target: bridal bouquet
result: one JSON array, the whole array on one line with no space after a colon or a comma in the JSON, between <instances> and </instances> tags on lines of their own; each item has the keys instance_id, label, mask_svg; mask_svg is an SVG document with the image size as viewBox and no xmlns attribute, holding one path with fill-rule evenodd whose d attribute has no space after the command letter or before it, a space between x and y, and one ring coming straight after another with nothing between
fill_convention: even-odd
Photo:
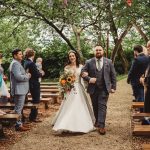
<instances>
[{"instance_id":1,"label":"bridal bouquet","mask_svg":"<svg viewBox=\"0 0 150 150\"><path fill-rule=\"evenodd\" d=\"M70 92L72 88L73 89L74 88L75 76L71 71L64 71L60 76L59 80L60 90L62 97L63 98L65 98L66 93Z\"/></svg>"}]
</instances>

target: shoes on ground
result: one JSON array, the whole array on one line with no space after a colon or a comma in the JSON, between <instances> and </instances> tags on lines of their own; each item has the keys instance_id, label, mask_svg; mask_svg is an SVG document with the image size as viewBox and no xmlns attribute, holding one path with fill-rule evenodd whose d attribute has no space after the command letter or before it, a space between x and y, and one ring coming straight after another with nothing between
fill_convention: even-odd
<instances>
[{"instance_id":1,"label":"shoes on ground","mask_svg":"<svg viewBox=\"0 0 150 150\"><path fill-rule=\"evenodd\" d=\"M22 132L30 130L31 129L23 126L18 126L20 127L16 127L15 130L18 131Z\"/></svg>"},{"instance_id":2,"label":"shoes on ground","mask_svg":"<svg viewBox=\"0 0 150 150\"><path fill-rule=\"evenodd\" d=\"M101 135L105 135L106 133L106 129L104 128L99 128L98 130Z\"/></svg>"},{"instance_id":3,"label":"shoes on ground","mask_svg":"<svg viewBox=\"0 0 150 150\"><path fill-rule=\"evenodd\" d=\"M32 120L29 121L32 122L39 123L43 121L39 119L38 119L34 119Z\"/></svg>"}]
</instances>

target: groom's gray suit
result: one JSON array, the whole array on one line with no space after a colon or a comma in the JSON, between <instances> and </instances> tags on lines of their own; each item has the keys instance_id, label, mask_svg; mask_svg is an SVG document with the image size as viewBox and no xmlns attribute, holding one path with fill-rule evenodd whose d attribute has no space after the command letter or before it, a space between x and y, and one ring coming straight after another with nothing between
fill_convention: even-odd
<instances>
[{"instance_id":1,"label":"groom's gray suit","mask_svg":"<svg viewBox=\"0 0 150 150\"><path fill-rule=\"evenodd\" d=\"M89 83L87 88L87 91L90 95L92 102L96 123L100 128L104 128L105 127L105 123L107 106L107 102L110 91L111 93L111 89L117 90L116 89L116 75L114 67L111 60L104 57L102 57L103 61L103 66L100 71L99 69L98 71L96 64L96 58L94 57L93 59L87 60L85 65L82 69L81 74L84 72L88 72L88 76L84 77L83 78ZM89 84L90 78L96 78L96 83L90 83Z\"/></svg>"}]
</instances>

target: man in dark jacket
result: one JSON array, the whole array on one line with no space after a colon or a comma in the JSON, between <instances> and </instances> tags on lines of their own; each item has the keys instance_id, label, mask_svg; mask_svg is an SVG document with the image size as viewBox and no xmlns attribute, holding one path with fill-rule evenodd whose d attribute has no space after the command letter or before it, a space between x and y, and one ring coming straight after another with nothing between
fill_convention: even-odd
<instances>
[{"instance_id":1,"label":"man in dark jacket","mask_svg":"<svg viewBox=\"0 0 150 150\"><path fill-rule=\"evenodd\" d=\"M135 100L139 102L142 101L144 101L144 87L140 82L140 77L145 74L146 69L148 65L149 60L147 56L143 53L143 47L140 45L135 45L133 51L134 49L134 54L136 57L133 62L128 75L127 82L127 83L131 83L132 86L134 91Z\"/></svg>"},{"instance_id":2,"label":"man in dark jacket","mask_svg":"<svg viewBox=\"0 0 150 150\"><path fill-rule=\"evenodd\" d=\"M31 74L31 77L29 81L29 87L32 98L32 103L34 104L38 104L40 101L40 85L39 78L43 76L44 75L44 71L43 73L41 72L40 74L39 70L38 70L36 65L33 60L34 60L35 55L35 51L29 48L27 48L25 52L25 55L26 59L24 63L25 70ZM37 108L33 108L32 110L31 108L31 114L30 112L29 120L35 122L41 122L41 121L37 119L38 111L38 109Z\"/></svg>"}]
</instances>

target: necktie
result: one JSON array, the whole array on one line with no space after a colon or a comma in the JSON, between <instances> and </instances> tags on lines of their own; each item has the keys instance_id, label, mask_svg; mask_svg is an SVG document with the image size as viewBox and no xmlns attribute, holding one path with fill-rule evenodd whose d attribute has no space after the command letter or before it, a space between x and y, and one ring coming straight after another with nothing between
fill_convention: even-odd
<instances>
[{"instance_id":1,"label":"necktie","mask_svg":"<svg viewBox=\"0 0 150 150\"><path fill-rule=\"evenodd\" d=\"M97 68L99 72L101 70L101 66L100 61L102 60L99 59L97 60L98 68Z\"/></svg>"}]
</instances>

